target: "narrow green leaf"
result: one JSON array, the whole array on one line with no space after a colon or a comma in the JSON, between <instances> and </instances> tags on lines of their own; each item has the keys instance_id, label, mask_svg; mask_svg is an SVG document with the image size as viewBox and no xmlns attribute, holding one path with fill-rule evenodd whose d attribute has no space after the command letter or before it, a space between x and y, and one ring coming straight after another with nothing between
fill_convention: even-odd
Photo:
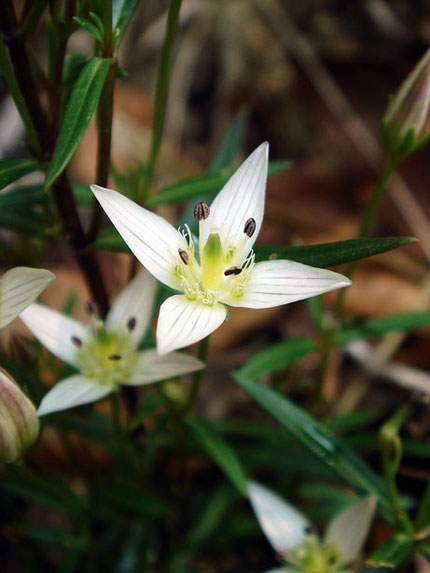
<instances>
[{"instance_id":1,"label":"narrow green leaf","mask_svg":"<svg viewBox=\"0 0 430 573\"><path fill-rule=\"evenodd\" d=\"M135 9L136 9L139 0L112 0L112 27L114 31L117 29L119 30L119 39L121 39Z\"/></svg>"},{"instance_id":2,"label":"narrow green leaf","mask_svg":"<svg viewBox=\"0 0 430 573\"><path fill-rule=\"evenodd\" d=\"M364 461L340 439L335 436L319 422L310 415L283 396L270 388L247 377L239 371L234 373L233 377L243 390L255 400L308 449L312 452L332 470L358 491L377 495L382 510L388 521L395 522L395 517L390 498L384 483Z\"/></svg>"},{"instance_id":3,"label":"narrow green leaf","mask_svg":"<svg viewBox=\"0 0 430 573\"><path fill-rule=\"evenodd\" d=\"M373 567L386 567L397 570L397 569L408 557L414 544L414 540L405 534L399 533L388 539L367 561L366 565Z\"/></svg>"},{"instance_id":4,"label":"narrow green leaf","mask_svg":"<svg viewBox=\"0 0 430 573\"><path fill-rule=\"evenodd\" d=\"M45 195L43 188L43 185L35 185L31 186L19 187L0 193L0 211L9 209L10 208L30 207L35 205L39 205L44 201Z\"/></svg>"},{"instance_id":5,"label":"narrow green leaf","mask_svg":"<svg viewBox=\"0 0 430 573\"><path fill-rule=\"evenodd\" d=\"M298 338L296 339L287 340L272 346L255 355L244 365L240 371L242 374L250 378L257 378L266 373L271 372L279 368L284 367L308 355L310 352L318 350L318 346L316 342L309 338Z\"/></svg>"},{"instance_id":6,"label":"narrow green leaf","mask_svg":"<svg viewBox=\"0 0 430 573\"><path fill-rule=\"evenodd\" d=\"M0 159L0 190L24 176L28 174L43 169L42 165L37 161L30 159Z\"/></svg>"},{"instance_id":7,"label":"narrow green leaf","mask_svg":"<svg viewBox=\"0 0 430 573\"><path fill-rule=\"evenodd\" d=\"M216 154L209 165L209 172L215 172L232 166L236 155L241 146L247 121L248 114L245 108L243 108L236 114Z\"/></svg>"},{"instance_id":8,"label":"narrow green leaf","mask_svg":"<svg viewBox=\"0 0 430 573\"><path fill-rule=\"evenodd\" d=\"M65 110L64 118L45 181L45 187L49 187L66 167L76 150L90 122L98 103L105 79L111 63L110 60L96 57L90 60L81 71L74 86Z\"/></svg>"},{"instance_id":9,"label":"narrow green leaf","mask_svg":"<svg viewBox=\"0 0 430 573\"><path fill-rule=\"evenodd\" d=\"M91 35L99 42L102 43L103 39L103 35L102 33L96 25L89 21L81 18L75 17L72 19L80 26L84 29Z\"/></svg>"},{"instance_id":10,"label":"narrow green leaf","mask_svg":"<svg viewBox=\"0 0 430 573\"><path fill-rule=\"evenodd\" d=\"M241 494L247 495L246 483L247 479L244 471L235 453L224 439L205 421L195 418L188 418L187 424L194 438L204 450L228 477Z\"/></svg>"},{"instance_id":11,"label":"narrow green leaf","mask_svg":"<svg viewBox=\"0 0 430 573\"><path fill-rule=\"evenodd\" d=\"M150 207L169 203L187 200L197 197L204 196L204 199L210 202L213 197L224 185L235 171L235 169L229 168L219 171L206 173L202 175L187 179L168 187L156 194L148 197L146 205ZM285 161L269 163L269 176L277 174L289 168L290 163Z\"/></svg>"},{"instance_id":12,"label":"narrow green leaf","mask_svg":"<svg viewBox=\"0 0 430 573\"><path fill-rule=\"evenodd\" d=\"M346 328L333 334L335 343L345 344L356 339L362 339L382 336L390 332L397 331L401 331L405 332L430 325L430 311L415 311L414 312L406 313L374 319L366 321L360 325L355 327Z\"/></svg>"},{"instance_id":13,"label":"narrow green leaf","mask_svg":"<svg viewBox=\"0 0 430 573\"><path fill-rule=\"evenodd\" d=\"M417 239L410 237L389 237L385 238L377 238L355 239L337 242L303 246L278 246L256 245L254 249L258 260L266 260L274 256L277 258L291 260L317 267L328 267L350 262L379 254L417 241Z\"/></svg>"}]
</instances>

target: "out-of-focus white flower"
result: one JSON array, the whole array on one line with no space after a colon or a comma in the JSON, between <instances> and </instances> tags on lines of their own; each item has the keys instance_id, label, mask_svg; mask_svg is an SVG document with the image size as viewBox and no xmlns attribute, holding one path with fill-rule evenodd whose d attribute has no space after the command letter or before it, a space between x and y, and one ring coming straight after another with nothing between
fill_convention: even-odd
<instances>
[{"instance_id":1,"label":"out-of-focus white flower","mask_svg":"<svg viewBox=\"0 0 430 573\"><path fill-rule=\"evenodd\" d=\"M163 354L201 340L221 325L227 314L226 305L251 308L269 308L303 299L351 284L347 278L337 273L285 260L275 260L256 263L252 247L259 233L263 221L268 159L268 143L262 143L247 159L229 180L209 207L206 203L198 203L193 214L199 222L199 240L197 245L188 227L181 233L159 216L139 206L118 192L93 185L92 190L110 219L140 262L161 282L180 293L169 298L161 305L157 329L157 351Z\"/></svg>"},{"instance_id":2,"label":"out-of-focus white flower","mask_svg":"<svg viewBox=\"0 0 430 573\"><path fill-rule=\"evenodd\" d=\"M6 272L0 279L0 328L4 327L15 318L30 304L34 301L48 284L55 278L54 274L47 270L24 267L16 267Z\"/></svg>"},{"instance_id":3,"label":"out-of-focus white flower","mask_svg":"<svg viewBox=\"0 0 430 573\"><path fill-rule=\"evenodd\" d=\"M310 521L299 511L268 489L252 481L248 486L249 496L252 506L265 535L277 553L286 561L286 565L269 573L282 572L305 571L309 573L348 573L347 566L356 558L364 543L370 527L376 503L375 496L367 497L351 505L339 513L330 521L323 539L319 539L313 531Z\"/></svg>"},{"instance_id":4,"label":"out-of-focus white flower","mask_svg":"<svg viewBox=\"0 0 430 573\"><path fill-rule=\"evenodd\" d=\"M173 353L161 358L154 349L138 351L138 346L149 324L154 297L155 283L151 276L144 269L129 283L116 299L104 323L95 317L92 328L56 311L34 303L21 314L21 318L26 325L45 347L62 360L79 369L80 373L60 381L45 395L38 409L39 416L99 400L117 389L119 385L144 385L198 370L205 366L202 362L191 356L180 353Z\"/></svg>"},{"instance_id":5,"label":"out-of-focus white flower","mask_svg":"<svg viewBox=\"0 0 430 573\"><path fill-rule=\"evenodd\" d=\"M25 396L11 376L4 370L0 367L0 463L6 463L18 460L22 457L26 450L36 441L39 431L39 420L34 406L30 400Z\"/></svg>"},{"instance_id":6,"label":"out-of-focus white flower","mask_svg":"<svg viewBox=\"0 0 430 573\"><path fill-rule=\"evenodd\" d=\"M382 122L382 133L385 146L389 154L393 156L393 160L400 160L426 143L430 137L430 48L424 55L407 77L389 104Z\"/></svg>"}]
</instances>

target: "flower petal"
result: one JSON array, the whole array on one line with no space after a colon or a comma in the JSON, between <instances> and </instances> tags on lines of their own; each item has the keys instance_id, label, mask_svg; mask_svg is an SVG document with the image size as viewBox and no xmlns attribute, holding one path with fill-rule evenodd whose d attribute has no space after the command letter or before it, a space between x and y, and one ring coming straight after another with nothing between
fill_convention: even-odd
<instances>
[{"instance_id":1,"label":"flower petal","mask_svg":"<svg viewBox=\"0 0 430 573\"><path fill-rule=\"evenodd\" d=\"M136 368L129 381L124 383L128 385L144 385L200 370L204 368L205 364L193 356L177 352L173 352L166 355L160 356L155 349L151 349L139 353L139 359Z\"/></svg>"},{"instance_id":2,"label":"flower petal","mask_svg":"<svg viewBox=\"0 0 430 573\"><path fill-rule=\"evenodd\" d=\"M196 301L188 300L184 295L174 295L166 300L161 306L160 309L156 335L157 341L157 349L160 354L165 354L174 350L187 346L204 338L212 332L222 324L226 317L226 308L220 304L216 304L212 306L208 306Z\"/></svg>"},{"instance_id":3,"label":"flower petal","mask_svg":"<svg viewBox=\"0 0 430 573\"><path fill-rule=\"evenodd\" d=\"M264 142L245 160L224 186L210 206L210 214L204 223L203 228L204 237L202 243L205 244L209 233L213 226L217 227L224 246L227 246L226 241L231 245L241 241L245 236L243 231L245 223L250 217L256 221L256 229L243 251L245 257L254 243L260 231L264 214L264 208L267 174L269 144Z\"/></svg>"},{"instance_id":4,"label":"flower petal","mask_svg":"<svg viewBox=\"0 0 430 573\"><path fill-rule=\"evenodd\" d=\"M19 315L26 307L34 301L48 284L55 278L54 274L47 270L24 267L16 267L6 272L0 280L0 328L6 325Z\"/></svg>"},{"instance_id":5,"label":"flower petal","mask_svg":"<svg viewBox=\"0 0 430 573\"><path fill-rule=\"evenodd\" d=\"M317 295L339 288L348 286L352 283L347 277L329 270L317 268L291 261L283 260L275 260L258 263L253 267L249 281L245 287L243 296L237 297L230 294L221 296L220 301L232 306L252 308L269 308L308 298Z\"/></svg>"},{"instance_id":6,"label":"flower petal","mask_svg":"<svg viewBox=\"0 0 430 573\"><path fill-rule=\"evenodd\" d=\"M59 382L49 390L42 400L37 412L39 416L46 415L53 412L60 411L96 401L108 395L114 389L110 386L101 384L91 379L78 375L74 375Z\"/></svg>"},{"instance_id":7,"label":"flower petal","mask_svg":"<svg viewBox=\"0 0 430 573\"><path fill-rule=\"evenodd\" d=\"M308 534L308 530L311 526L310 522L304 515L291 505L287 503L268 489L254 482L250 482L248 486L248 490L250 501L260 524L268 540L277 552L283 554L298 547Z\"/></svg>"},{"instance_id":8,"label":"flower petal","mask_svg":"<svg viewBox=\"0 0 430 573\"><path fill-rule=\"evenodd\" d=\"M185 239L173 226L158 215L141 207L126 197L115 191L103 188L96 185L91 185L91 189L106 213L133 253L155 278L172 288L181 291L179 279L174 275L174 267L179 261L178 248L186 250L187 246Z\"/></svg>"},{"instance_id":9,"label":"flower petal","mask_svg":"<svg viewBox=\"0 0 430 573\"><path fill-rule=\"evenodd\" d=\"M334 517L328 526L324 540L324 544L333 548L339 553L340 557L339 565L346 565L354 560L357 556L366 538L369 531L377 500L375 496L369 496L351 505Z\"/></svg>"},{"instance_id":10,"label":"flower petal","mask_svg":"<svg viewBox=\"0 0 430 573\"><path fill-rule=\"evenodd\" d=\"M116 332L121 335L127 335L137 347L144 334L148 327L151 316L155 293L155 282L152 276L143 268L134 278L120 293L115 300L107 316L105 324L108 331L112 332ZM131 330L128 326L130 319L135 319L135 325Z\"/></svg>"},{"instance_id":11,"label":"flower petal","mask_svg":"<svg viewBox=\"0 0 430 573\"><path fill-rule=\"evenodd\" d=\"M79 322L54 310L39 304L33 303L21 314L20 318L38 340L52 353L64 361L75 366L79 366L76 358L77 352L77 348L72 342L72 337L76 337L83 342L88 336L89 332L87 327Z\"/></svg>"}]
</instances>

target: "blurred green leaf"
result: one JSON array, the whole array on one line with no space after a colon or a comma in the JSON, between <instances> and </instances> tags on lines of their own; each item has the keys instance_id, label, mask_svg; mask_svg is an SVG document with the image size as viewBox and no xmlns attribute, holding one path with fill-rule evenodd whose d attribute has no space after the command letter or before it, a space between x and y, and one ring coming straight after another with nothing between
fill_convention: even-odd
<instances>
[{"instance_id":1,"label":"blurred green leaf","mask_svg":"<svg viewBox=\"0 0 430 573\"><path fill-rule=\"evenodd\" d=\"M275 344L255 355L241 367L240 372L251 378L257 378L264 374L277 370L305 357L309 354L319 349L318 342L309 338L299 338L283 341ZM335 345L344 345L354 340L379 337L393 331L401 331L405 332L430 325L430 312L420 311L379 318L366 321L358 326L346 327L342 330L338 330L331 334L332 340Z\"/></svg>"},{"instance_id":2,"label":"blurred green leaf","mask_svg":"<svg viewBox=\"0 0 430 573\"><path fill-rule=\"evenodd\" d=\"M43 166L37 161L30 159L0 159L0 190L24 176L30 173L43 169Z\"/></svg>"},{"instance_id":3,"label":"blurred green leaf","mask_svg":"<svg viewBox=\"0 0 430 573\"><path fill-rule=\"evenodd\" d=\"M184 180L174 185L168 187L154 195L149 196L146 203L147 206L155 206L163 204L186 200L197 197L201 195L209 202L216 193L223 187L235 170L231 168L216 172L211 172ZM290 163L286 161L280 161L269 163L269 177L282 172L289 168Z\"/></svg>"},{"instance_id":4,"label":"blurred green leaf","mask_svg":"<svg viewBox=\"0 0 430 573\"><path fill-rule=\"evenodd\" d=\"M211 172L215 172L232 166L236 155L241 147L248 116L246 109L242 108L236 115L233 120L226 135L211 162L208 171Z\"/></svg>"},{"instance_id":5,"label":"blurred green leaf","mask_svg":"<svg viewBox=\"0 0 430 573\"><path fill-rule=\"evenodd\" d=\"M84 29L91 35L99 42L102 43L103 41L103 34L97 26L91 22L82 18L77 17L73 17L73 20L80 26Z\"/></svg>"},{"instance_id":6,"label":"blurred green leaf","mask_svg":"<svg viewBox=\"0 0 430 573\"><path fill-rule=\"evenodd\" d=\"M37 526L23 525L19 528L19 533L26 538L35 541L45 544L50 545L58 546L71 551L74 550L81 549L85 544L82 539L70 533L57 528L53 529L42 526L39 523Z\"/></svg>"},{"instance_id":7,"label":"blurred green leaf","mask_svg":"<svg viewBox=\"0 0 430 573\"><path fill-rule=\"evenodd\" d=\"M354 239L343 241L313 245L297 246L279 246L255 245L254 249L258 260L266 260L274 256L277 258L291 260L317 267L329 267L361 259L372 256L407 245L418 241L412 237L388 237L386 238L376 238Z\"/></svg>"},{"instance_id":8,"label":"blurred green leaf","mask_svg":"<svg viewBox=\"0 0 430 573\"><path fill-rule=\"evenodd\" d=\"M166 517L170 511L170 507L167 501L155 496L153 492L149 491L145 491L141 484L132 480L112 479L113 478L98 482L97 487L97 494L103 498L105 504L111 504L138 515L147 516L155 518Z\"/></svg>"},{"instance_id":9,"label":"blurred green leaf","mask_svg":"<svg viewBox=\"0 0 430 573\"><path fill-rule=\"evenodd\" d=\"M133 430L139 426L153 411L164 403L165 403L165 399L163 395L158 393L154 393L146 398L145 402L141 406L131 420L129 424L130 430Z\"/></svg>"},{"instance_id":10,"label":"blurred green leaf","mask_svg":"<svg viewBox=\"0 0 430 573\"><path fill-rule=\"evenodd\" d=\"M55 180L66 167L76 150L90 122L98 103L105 79L111 63L108 59L95 57L90 60L81 71L74 86L65 110L64 118L45 181L45 187L50 187Z\"/></svg>"},{"instance_id":11,"label":"blurred green leaf","mask_svg":"<svg viewBox=\"0 0 430 573\"><path fill-rule=\"evenodd\" d=\"M112 28L114 32L117 28L119 31L119 41L120 41L138 3L138 0L112 0Z\"/></svg>"},{"instance_id":12,"label":"blurred green leaf","mask_svg":"<svg viewBox=\"0 0 430 573\"><path fill-rule=\"evenodd\" d=\"M367 338L382 336L390 332L397 331L405 332L430 325L430 312L422 311L416 311L405 313L369 320L356 327L348 327L333 334L334 341L341 344L345 344L353 340Z\"/></svg>"},{"instance_id":13,"label":"blurred green leaf","mask_svg":"<svg viewBox=\"0 0 430 573\"><path fill-rule=\"evenodd\" d=\"M41 204L46 197L42 184L38 185L21 187L16 188L0 193L0 211L10 209L8 208L30 207L36 204Z\"/></svg>"},{"instance_id":14,"label":"blurred green leaf","mask_svg":"<svg viewBox=\"0 0 430 573\"><path fill-rule=\"evenodd\" d=\"M247 495L246 483L247 479L244 470L235 453L227 442L212 428L208 422L195 418L188 418L187 424L194 438L204 450L228 477L241 494Z\"/></svg>"},{"instance_id":15,"label":"blurred green leaf","mask_svg":"<svg viewBox=\"0 0 430 573\"><path fill-rule=\"evenodd\" d=\"M366 565L373 567L387 567L396 570L408 557L414 544L414 540L405 534L399 533L390 538L367 560Z\"/></svg>"},{"instance_id":16,"label":"blurred green leaf","mask_svg":"<svg viewBox=\"0 0 430 573\"><path fill-rule=\"evenodd\" d=\"M52 221L50 217L33 209L26 209L22 208L12 208L5 210L0 210L0 228L5 228L16 231L25 235L33 236L46 239L52 239L53 235L52 230Z\"/></svg>"},{"instance_id":17,"label":"blurred green leaf","mask_svg":"<svg viewBox=\"0 0 430 573\"><path fill-rule=\"evenodd\" d=\"M318 351L318 346L317 342L309 338L298 338L287 340L269 347L261 352L255 355L249 360L245 364L239 372L250 378L257 378L266 373L271 372L279 368L284 367L304 357L313 351Z\"/></svg>"},{"instance_id":18,"label":"blurred green leaf","mask_svg":"<svg viewBox=\"0 0 430 573\"><path fill-rule=\"evenodd\" d=\"M243 390L255 400L306 447L322 460L326 465L353 487L362 492L377 495L382 510L388 521L395 522L395 516L385 484L363 460L340 439L335 436L322 424L282 395L266 386L247 377L241 371L233 373L233 377Z\"/></svg>"}]
</instances>

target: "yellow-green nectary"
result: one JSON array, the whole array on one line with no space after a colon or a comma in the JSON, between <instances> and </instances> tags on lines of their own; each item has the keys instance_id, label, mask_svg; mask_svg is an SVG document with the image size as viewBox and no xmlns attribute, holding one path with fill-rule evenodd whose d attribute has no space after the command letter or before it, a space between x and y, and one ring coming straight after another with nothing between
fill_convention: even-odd
<instances>
[{"instance_id":1,"label":"yellow-green nectary","mask_svg":"<svg viewBox=\"0 0 430 573\"><path fill-rule=\"evenodd\" d=\"M33 445L37 438L39 433L39 420L35 408L30 400L26 397L12 377L4 370L0 367L0 463L6 463L15 461L21 458L29 447Z\"/></svg>"}]
</instances>

